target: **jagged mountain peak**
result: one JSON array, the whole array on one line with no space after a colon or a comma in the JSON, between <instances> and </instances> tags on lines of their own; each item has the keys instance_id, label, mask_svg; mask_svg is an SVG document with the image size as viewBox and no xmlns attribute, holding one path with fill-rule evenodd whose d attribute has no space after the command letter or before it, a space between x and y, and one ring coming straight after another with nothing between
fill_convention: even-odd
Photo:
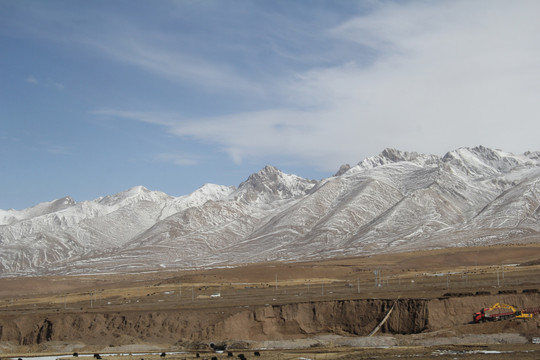
<instances>
[{"instance_id":1,"label":"jagged mountain peak","mask_svg":"<svg viewBox=\"0 0 540 360\"><path fill-rule=\"evenodd\" d=\"M344 174L351 169L351 166L348 164L342 164L339 169L333 176L333 177L337 177L342 175Z\"/></svg>"},{"instance_id":2,"label":"jagged mountain peak","mask_svg":"<svg viewBox=\"0 0 540 360\"><path fill-rule=\"evenodd\" d=\"M483 177L495 175L500 172L507 173L517 168L526 167L537 166L539 162L534 157L533 153L526 153L522 155L517 155L497 149L493 149L483 146L477 146L472 148L464 147L451 151L444 155L442 161L452 165L468 175L476 177Z\"/></svg>"},{"instance_id":3,"label":"jagged mountain peak","mask_svg":"<svg viewBox=\"0 0 540 360\"><path fill-rule=\"evenodd\" d=\"M530 152L532 151L526 151L523 155L529 159L536 161L537 163L540 162L540 151Z\"/></svg>"},{"instance_id":4,"label":"jagged mountain peak","mask_svg":"<svg viewBox=\"0 0 540 360\"><path fill-rule=\"evenodd\" d=\"M51 211L56 211L76 204L75 200L74 200L69 196L65 196L65 197L55 200L50 203L50 207L49 207Z\"/></svg>"},{"instance_id":5,"label":"jagged mountain peak","mask_svg":"<svg viewBox=\"0 0 540 360\"><path fill-rule=\"evenodd\" d=\"M380 153L379 157L382 158L386 159L392 162L409 161L416 159L419 155L417 152L413 152L403 151L397 149L391 148L386 148Z\"/></svg>"},{"instance_id":6,"label":"jagged mountain peak","mask_svg":"<svg viewBox=\"0 0 540 360\"><path fill-rule=\"evenodd\" d=\"M257 172L249 175L248 179L240 184L239 187L240 188L250 185L254 185L259 183L278 182L280 178L285 174L275 167L267 164L264 168Z\"/></svg>"},{"instance_id":7,"label":"jagged mountain peak","mask_svg":"<svg viewBox=\"0 0 540 360\"><path fill-rule=\"evenodd\" d=\"M391 148L385 148L380 154L364 159L355 166L344 172L340 168L339 174L343 174L348 173L348 174L355 173L376 168L387 165L396 164L404 162L415 164L419 166L429 166L437 164L439 160L439 157L435 155L429 155L413 152L404 151Z\"/></svg>"},{"instance_id":8,"label":"jagged mountain peak","mask_svg":"<svg viewBox=\"0 0 540 360\"><path fill-rule=\"evenodd\" d=\"M350 169L352 174L359 171L372 169L381 166L402 162L414 162L418 160L423 160L428 156L414 152L403 151L393 148L386 148L377 155L366 158L358 163L356 166L352 167L348 164L341 165L340 169L334 175L334 177L346 174Z\"/></svg>"},{"instance_id":9,"label":"jagged mountain peak","mask_svg":"<svg viewBox=\"0 0 540 360\"><path fill-rule=\"evenodd\" d=\"M277 180L280 176L285 174L282 171L271 165L266 165L264 168L257 172L252 174L248 177L248 181L253 180L257 181L263 179Z\"/></svg>"},{"instance_id":10,"label":"jagged mountain peak","mask_svg":"<svg viewBox=\"0 0 540 360\"><path fill-rule=\"evenodd\" d=\"M270 201L294 198L305 195L316 183L310 180L305 179L298 176L284 173L275 167L268 164L258 172L250 175L247 180L241 183L236 191L231 196L250 202L255 201Z\"/></svg>"}]
</instances>

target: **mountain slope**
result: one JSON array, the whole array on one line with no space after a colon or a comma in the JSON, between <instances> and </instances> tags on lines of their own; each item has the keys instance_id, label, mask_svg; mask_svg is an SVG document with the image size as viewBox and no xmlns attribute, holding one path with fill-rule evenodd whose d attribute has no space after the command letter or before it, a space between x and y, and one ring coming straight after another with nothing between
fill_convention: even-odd
<instances>
[{"instance_id":1,"label":"mountain slope","mask_svg":"<svg viewBox=\"0 0 540 360\"><path fill-rule=\"evenodd\" d=\"M189 195L177 197L139 187L99 199L77 203L68 197L20 211L0 210L0 273L4 275L60 273L66 274L149 270L167 268L226 265L271 260L294 260L366 254L384 251L401 251L438 247L479 245L495 243L537 241L540 230L540 153L513 154L480 146L450 151L442 157L388 149L353 166L342 166L335 176L316 182L285 173L269 165L251 176L237 188L207 184Z\"/></svg>"}]
</instances>

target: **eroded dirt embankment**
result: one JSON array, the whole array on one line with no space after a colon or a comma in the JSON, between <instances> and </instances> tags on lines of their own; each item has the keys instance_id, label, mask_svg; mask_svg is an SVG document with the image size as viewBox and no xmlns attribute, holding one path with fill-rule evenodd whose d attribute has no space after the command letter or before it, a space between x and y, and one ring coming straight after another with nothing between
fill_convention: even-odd
<instances>
[{"instance_id":1,"label":"eroded dirt embankment","mask_svg":"<svg viewBox=\"0 0 540 360\"><path fill-rule=\"evenodd\" d=\"M234 340L270 340L302 338L323 334L365 336L382 320L395 302L395 307L387 322L380 328L380 333L403 334L414 334L426 331L436 331L464 326L469 326L467 331L493 332L500 331L488 324L465 325L470 321L472 313L495 302L507 302L522 307L533 306L540 303L540 295L477 296L443 299L401 299L397 300L379 299L346 300L246 307L167 311L134 311L99 313L91 312L58 312L45 315L28 313L22 314L0 315L0 342L9 342L21 345L34 345L52 341L75 342L100 345L120 345L138 343L174 344L178 342L202 342ZM539 322L534 320L519 326L513 332L539 333ZM506 321L502 326L510 327L513 321Z\"/></svg>"},{"instance_id":2,"label":"eroded dirt embankment","mask_svg":"<svg viewBox=\"0 0 540 360\"><path fill-rule=\"evenodd\" d=\"M254 307L240 307L233 309L218 309L163 311L132 311L108 313L68 312L47 314L3 315L0 322L0 341L15 342L20 345L31 345L51 341L78 341L88 344L105 344L118 345L135 342L147 342L174 343L178 341L261 340L291 339L311 336L319 334L367 335L385 315L393 304L394 300L375 299L320 302L312 302ZM428 319L427 300L401 299L397 303L391 316L380 331L385 332L406 334L420 332L426 329Z\"/></svg>"}]
</instances>

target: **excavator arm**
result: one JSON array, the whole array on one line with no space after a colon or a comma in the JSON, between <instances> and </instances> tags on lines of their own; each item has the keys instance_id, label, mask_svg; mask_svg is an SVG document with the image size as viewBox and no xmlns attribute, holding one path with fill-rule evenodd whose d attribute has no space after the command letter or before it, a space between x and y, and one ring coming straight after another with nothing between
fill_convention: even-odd
<instances>
[{"instance_id":1,"label":"excavator arm","mask_svg":"<svg viewBox=\"0 0 540 360\"><path fill-rule=\"evenodd\" d=\"M506 304L500 303L496 303L496 304L489 308L485 309L485 311L491 311L497 309L503 309L510 310L514 312L517 312L517 310L514 306Z\"/></svg>"}]
</instances>

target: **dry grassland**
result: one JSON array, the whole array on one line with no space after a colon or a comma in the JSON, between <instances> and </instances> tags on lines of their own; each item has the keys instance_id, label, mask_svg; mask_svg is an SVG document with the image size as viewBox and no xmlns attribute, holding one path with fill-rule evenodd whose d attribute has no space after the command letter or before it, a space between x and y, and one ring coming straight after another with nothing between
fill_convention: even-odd
<instances>
[{"instance_id":1,"label":"dry grassland","mask_svg":"<svg viewBox=\"0 0 540 360\"><path fill-rule=\"evenodd\" d=\"M139 274L124 274L69 277L24 277L0 279L0 311L50 311L66 309L89 311L128 309L204 308L205 307L288 303L292 302L366 298L436 298L448 293L462 293L483 291L493 293L508 290L520 291L540 288L540 245L517 245L476 248L458 248L330 260L314 262L253 264L239 267L200 270L168 271Z\"/></svg>"}]
</instances>

